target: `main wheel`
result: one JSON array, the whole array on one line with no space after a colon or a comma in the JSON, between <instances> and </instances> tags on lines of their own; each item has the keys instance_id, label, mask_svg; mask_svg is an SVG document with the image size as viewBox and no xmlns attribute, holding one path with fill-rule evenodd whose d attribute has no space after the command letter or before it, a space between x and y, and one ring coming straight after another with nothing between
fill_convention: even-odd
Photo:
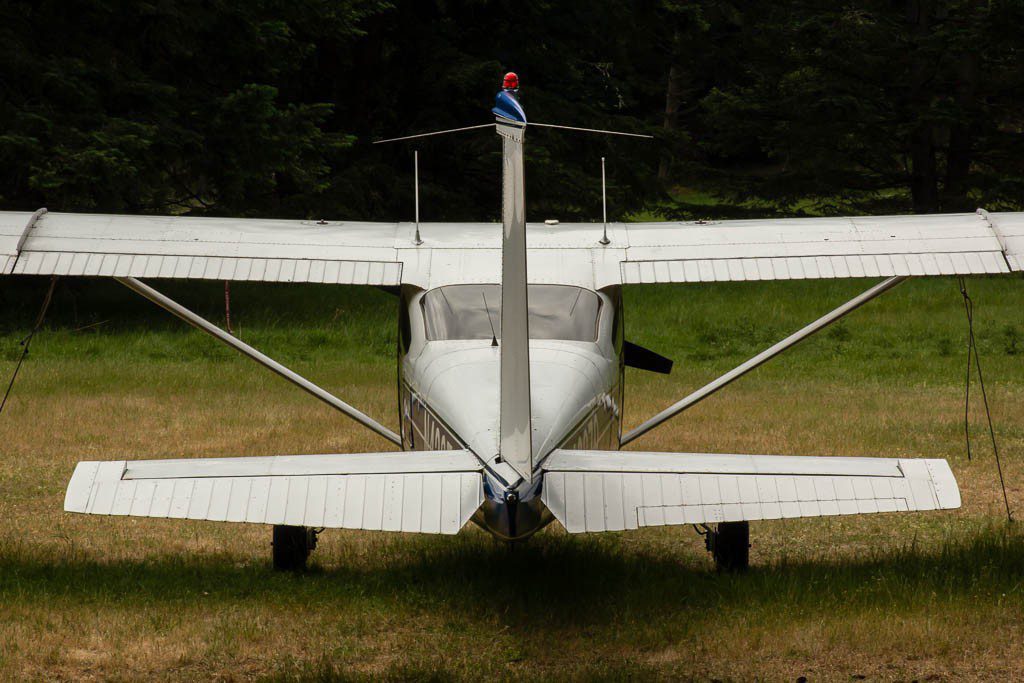
<instances>
[{"instance_id":1,"label":"main wheel","mask_svg":"<svg viewBox=\"0 0 1024 683\"><path fill-rule=\"evenodd\" d=\"M285 571L300 571L305 569L307 560L311 552L316 547L316 531L312 528L297 526L275 525L273 529L272 551L273 557L273 565L275 569Z\"/></svg>"},{"instance_id":2,"label":"main wheel","mask_svg":"<svg viewBox=\"0 0 1024 683\"><path fill-rule=\"evenodd\" d=\"M746 570L749 566L749 522L727 522L719 523L715 531L709 534L709 548L715 561L716 567L719 571L729 571L734 572Z\"/></svg>"}]
</instances>

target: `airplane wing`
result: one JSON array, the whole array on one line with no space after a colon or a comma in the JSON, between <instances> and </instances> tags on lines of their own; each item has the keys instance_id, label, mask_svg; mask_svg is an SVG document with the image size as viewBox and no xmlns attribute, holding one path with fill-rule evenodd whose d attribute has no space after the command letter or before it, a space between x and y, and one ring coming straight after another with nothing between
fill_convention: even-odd
<instances>
[{"instance_id":1,"label":"airplane wing","mask_svg":"<svg viewBox=\"0 0 1024 683\"><path fill-rule=\"evenodd\" d=\"M328 455L316 455L94 462L78 462L66 493L65 511L89 514L188 519L320 527L450 534L457 534L483 502L482 465L468 450Z\"/></svg>"},{"instance_id":2,"label":"airplane wing","mask_svg":"<svg viewBox=\"0 0 1024 683\"><path fill-rule=\"evenodd\" d=\"M921 510L954 509L961 505L957 483L945 459L911 459L703 454L601 451L555 450L543 464L542 501L570 533L626 530L640 527Z\"/></svg>"},{"instance_id":3,"label":"airplane wing","mask_svg":"<svg viewBox=\"0 0 1024 683\"><path fill-rule=\"evenodd\" d=\"M0 274L71 275L381 285L411 284L426 288L458 283L494 282L501 267L501 227L490 223L421 223L422 244L415 244L415 224L48 213L0 212ZM816 218L608 224L609 245L602 245L603 224L528 224L529 280L599 288L617 284L894 276L996 274L1024 269L1024 213L979 213L841 218Z\"/></svg>"},{"instance_id":4,"label":"airplane wing","mask_svg":"<svg viewBox=\"0 0 1024 683\"><path fill-rule=\"evenodd\" d=\"M19 274L100 276L382 285L400 285L402 265L395 254L397 223L353 223L283 220L82 214L45 212L32 222L33 213L4 212L0 214L0 274Z\"/></svg>"},{"instance_id":5,"label":"airplane wing","mask_svg":"<svg viewBox=\"0 0 1024 683\"><path fill-rule=\"evenodd\" d=\"M628 245L620 274L624 283L697 282L898 276L990 274L1020 271L1024 266L1024 213L989 213L981 209L977 213L953 214L715 221L692 223L636 223L627 225Z\"/></svg>"}]
</instances>

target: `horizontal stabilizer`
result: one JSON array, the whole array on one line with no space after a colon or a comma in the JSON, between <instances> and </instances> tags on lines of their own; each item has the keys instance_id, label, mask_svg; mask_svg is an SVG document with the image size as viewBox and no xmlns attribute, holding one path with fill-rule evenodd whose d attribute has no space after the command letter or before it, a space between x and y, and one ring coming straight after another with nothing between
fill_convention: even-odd
<instances>
[{"instance_id":1,"label":"horizontal stabilizer","mask_svg":"<svg viewBox=\"0 0 1024 683\"><path fill-rule=\"evenodd\" d=\"M961 506L958 485L945 459L910 459L705 454L555 450L543 464L542 501L570 533L625 530L639 527L920 510L951 509Z\"/></svg>"},{"instance_id":2,"label":"horizontal stabilizer","mask_svg":"<svg viewBox=\"0 0 1024 683\"><path fill-rule=\"evenodd\" d=\"M65 511L90 514L189 519L336 528L456 534L483 502L481 463L468 451L428 451L416 452L97 462L79 462L67 489Z\"/></svg>"}]
</instances>

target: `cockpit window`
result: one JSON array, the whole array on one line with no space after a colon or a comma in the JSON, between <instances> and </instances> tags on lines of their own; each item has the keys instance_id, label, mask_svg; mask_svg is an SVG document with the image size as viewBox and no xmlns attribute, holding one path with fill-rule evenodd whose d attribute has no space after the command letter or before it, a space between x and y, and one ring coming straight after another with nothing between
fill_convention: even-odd
<instances>
[{"instance_id":1,"label":"cockpit window","mask_svg":"<svg viewBox=\"0 0 1024 683\"><path fill-rule=\"evenodd\" d=\"M454 340L491 339L492 333L500 339L501 286L493 284L468 284L439 287L427 292L422 299L427 339L432 340ZM541 284L530 284L528 288L530 338L596 342L598 320L601 304L600 297L593 291L573 286Z\"/></svg>"}]
</instances>

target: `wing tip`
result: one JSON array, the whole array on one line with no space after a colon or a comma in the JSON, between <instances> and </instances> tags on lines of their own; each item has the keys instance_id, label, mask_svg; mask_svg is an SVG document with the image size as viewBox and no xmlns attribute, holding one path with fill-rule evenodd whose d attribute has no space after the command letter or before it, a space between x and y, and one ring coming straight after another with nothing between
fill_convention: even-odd
<instances>
[{"instance_id":1,"label":"wing tip","mask_svg":"<svg viewBox=\"0 0 1024 683\"><path fill-rule=\"evenodd\" d=\"M926 463L932 480L932 486L938 502L938 510L959 509L962 504L958 483L947 460L943 459L927 459Z\"/></svg>"},{"instance_id":2,"label":"wing tip","mask_svg":"<svg viewBox=\"0 0 1024 683\"><path fill-rule=\"evenodd\" d=\"M93 461L83 461L77 463L66 490L64 505L64 511L68 512L83 513L87 512L88 504L92 489L100 463Z\"/></svg>"}]
</instances>

